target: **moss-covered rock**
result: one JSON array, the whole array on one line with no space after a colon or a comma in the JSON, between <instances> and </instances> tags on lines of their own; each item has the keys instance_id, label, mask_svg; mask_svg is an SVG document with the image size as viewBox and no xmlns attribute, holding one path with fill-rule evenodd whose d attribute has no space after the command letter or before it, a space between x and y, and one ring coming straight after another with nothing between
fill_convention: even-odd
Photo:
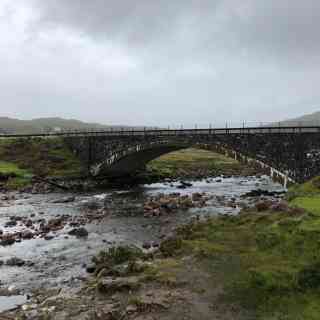
<instances>
[{"instance_id":1,"label":"moss-covered rock","mask_svg":"<svg viewBox=\"0 0 320 320\"><path fill-rule=\"evenodd\" d=\"M117 275L122 274L123 268L129 268L129 270L124 272L134 271L134 264L137 260L142 259L146 256L140 248L133 246L119 246L117 247L112 247L106 250L100 251L100 253L92 259L96 267L95 271L96 275L100 273L100 271L104 269L104 275Z\"/></svg>"},{"instance_id":2,"label":"moss-covered rock","mask_svg":"<svg viewBox=\"0 0 320 320\"><path fill-rule=\"evenodd\" d=\"M172 237L165 240L161 243L160 248L161 253L166 257L170 257L177 254L177 252L182 246L182 241L181 237L177 236L176 237Z\"/></svg>"}]
</instances>

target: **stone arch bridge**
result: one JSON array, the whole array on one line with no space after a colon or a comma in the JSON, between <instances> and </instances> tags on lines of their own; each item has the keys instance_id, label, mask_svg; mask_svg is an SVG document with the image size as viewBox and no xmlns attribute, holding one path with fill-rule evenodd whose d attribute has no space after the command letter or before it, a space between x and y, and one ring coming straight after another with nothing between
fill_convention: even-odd
<instances>
[{"instance_id":1,"label":"stone arch bridge","mask_svg":"<svg viewBox=\"0 0 320 320\"><path fill-rule=\"evenodd\" d=\"M62 136L72 150L87 166L91 174L95 176L101 175L115 177L129 175L144 167L150 161L164 154L180 149L192 147L202 148L229 155L241 161L261 166L272 174L276 173L289 180L301 182L320 174L320 126L315 126L297 127L265 127L205 129L153 130L92 131L88 132L74 131L49 134L25 135L6 135L10 137L39 137Z\"/></svg>"},{"instance_id":2,"label":"stone arch bridge","mask_svg":"<svg viewBox=\"0 0 320 320\"><path fill-rule=\"evenodd\" d=\"M212 129L151 130L102 132L76 133L65 136L65 140L71 148L82 160L86 162L90 171L94 175L121 176L130 174L145 167L146 163L166 153L185 148L194 147L206 149L225 154L244 162L248 162L263 167L273 173L277 173L290 180L301 182L320 174L320 127L263 127L261 128L234 128Z\"/></svg>"}]
</instances>

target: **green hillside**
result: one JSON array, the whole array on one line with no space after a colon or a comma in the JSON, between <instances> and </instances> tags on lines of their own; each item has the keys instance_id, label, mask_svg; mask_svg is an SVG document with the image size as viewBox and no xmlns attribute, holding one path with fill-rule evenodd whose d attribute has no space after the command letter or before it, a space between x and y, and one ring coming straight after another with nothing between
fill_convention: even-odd
<instances>
[{"instance_id":1,"label":"green hillside","mask_svg":"<svg viewBox=\"0 0 320 320\"><path fill-rule=\"evenodd\" d=\"M110 126L94 123L87 123L72 119L52 118L42 118L30 120L22 120L4 117L0 117L0 131L8 132L25 133L33 133L37 132L50 131L60 128L61 130L68 129L82 129L84 130L93 128L98 129L106 129L110 128Z\"/></svg>"}]
</instances>

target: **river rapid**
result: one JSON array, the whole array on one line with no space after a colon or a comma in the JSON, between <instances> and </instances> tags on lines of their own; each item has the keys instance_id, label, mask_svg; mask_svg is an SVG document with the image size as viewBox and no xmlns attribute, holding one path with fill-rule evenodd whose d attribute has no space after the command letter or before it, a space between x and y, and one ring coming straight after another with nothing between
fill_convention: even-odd
<instances>
[{"instance_id":1,"label":"river rapid","mask_svg":"<svg viewBox=\"0 0 320 320\"><path fill-rule=\"evenodd\" d=\"M21 193L7 194L0 194L0 230L5 234L16 232L34 231L40 224L51 219L57 219L68 216L67 223L57 230L51 230L45 238L38 236L5 246L0 246L0 276L0 312L11 309L25 302L28 295L32 295L34 290L59 289L71 292L80 288L83 282L88 276L86 269L92 258L98 251L114 245L135 245L148 248L157 247L161 240L178 226L193 219L220 214L237 215L242 207L253 205L255 199L241 197L246 193L258 189L273 191L284 191L281 185L274 183L267 177L257 177L216 178L192 181L192 185L181 189L178 183L159 183L148 185L144 185L126 190L111 190L92 193L80 194L53 193L49 194L25 194ZM147 200L160 194L167 195L172 193L190 196L195 193L205 194L208 199L204 206L178 210L173 213L152 217L144 216L144 206ZM74 220L81 224L88 232L88 237L76 237L68 234L73 227ZM26 262L23 266L9 266L6 262L12 258L19 258ZM29 227L19 222L26 219L30 220ZM19 221L16 225L7 225L11 220ZM59 201L69 197L69 201Z\"/></svg>"}]
</instances>

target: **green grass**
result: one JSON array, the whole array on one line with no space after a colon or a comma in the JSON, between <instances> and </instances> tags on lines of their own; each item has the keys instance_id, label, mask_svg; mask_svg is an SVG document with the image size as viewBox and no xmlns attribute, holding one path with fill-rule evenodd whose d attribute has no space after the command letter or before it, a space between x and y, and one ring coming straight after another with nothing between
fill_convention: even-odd
<instances>
[{"instance_id":1,"label":"green grass","mask_svg":"<svg viewBox=\"0 0 320 320\"><path fill-rule=\"evenodd\" d=\"M31 172L25 169L23 169L19 168L16 164L8 162L2 161L0 161L0 174L3 175L9 175L10 177L7 182L5 186L9 189L17 189L22 188L26 186L30 183L32 176Z\"/></svg>"},{"instance_id":2,"label":"green grass","mask_svg":"<svg viewBox=\"0 0 320 320\"><path fill-rule=\"evenodd\" d=\"M320 177L316 177L305 183L298 185L294 185L290 188L287 196L288 200L293 200L298 197L306 197L310 196L313 197L319 195L320 197Z\"/></svg>"},{"instance_id":3,"label":"green grass","mask_svg":"<svg viewBox=\"0 0 320 320\"><path fill-rule=\"evenodd\" d=\"M13 175L5 185L11 189L17 189L30 183L30 178L32 175L36 175L44 177L66 177L81 176L84 171L82 164L68 148L60 138L50 138L46 139L36 138L31 139L0 139L0 174L8 174Z\"/></svg>"},{"instance_id":4,"label":"green grass","mask_svg":"<svg viewBox=\"0 0 320 320\"><path fill-rule=\"evenodd\" d=\"M0 140L0 160L17 167L24 169L37 175L48 176L60 176L81 175L83 169L81 163L71 152L60 138L50 138L46 139L36 138L31 139L16 139Z\"/></svg>"},{"instance_id":5,"label":"green grass","mask_svg":"<svg viewBox=\"0 0 320 320\"><path fill-rule=\"evenodd\" d=\"M237 161L228 157L210 151L191 148L170 153L156 159L149 163L147 167L148 171L163 177L171 177L173 178L181 176L194 176L201 175L199 176L226 174L239 174L244 167Z\"/></svg>"},{"instance_id":6,"label":"green grass","mask_svg":"<svg viewBox=\"0 0 320 320\"><path fill-rule=\"evenodd\" d=\"M307 210L308 211L320 216L320 195L315 195L317 196L299 197L298 197L294 199L291 201L291 205L303 208Z\"/></svg>"},{"instance_id":7,"label":"green grass","mask_svg":"<svg viewBox=\"0 0 320 320\"><path fill-rule=\"evenodd\" d=\"M4 174L13 174L21 177L29 174L29 172L27 170L23 169L21 169L14 163L4 161L0 161L0 172Z\"/></svg>"},{"instance_id":8,"label":"green grass","mask_svg":"<svg viewBox=\"0 0 320 320\"><path fill-rule=\"evenodd\" d=\"M269 212L263 213L255 213L251 212L234 217L215 218L205 223L201 223L185 226L178 232L183 244L178 248L174 246L170 255L183 261L185 256L193 255L204 270L212 275L211 284L207 284L214 287L222 284L225 288L223 299L225 303L238 303L256 314L256 319L270 319L277 320L288 319L292 320L309 319L320 319L320 218L316 215L305 213L298 214Z\"/></svg>"}]
</instances>

